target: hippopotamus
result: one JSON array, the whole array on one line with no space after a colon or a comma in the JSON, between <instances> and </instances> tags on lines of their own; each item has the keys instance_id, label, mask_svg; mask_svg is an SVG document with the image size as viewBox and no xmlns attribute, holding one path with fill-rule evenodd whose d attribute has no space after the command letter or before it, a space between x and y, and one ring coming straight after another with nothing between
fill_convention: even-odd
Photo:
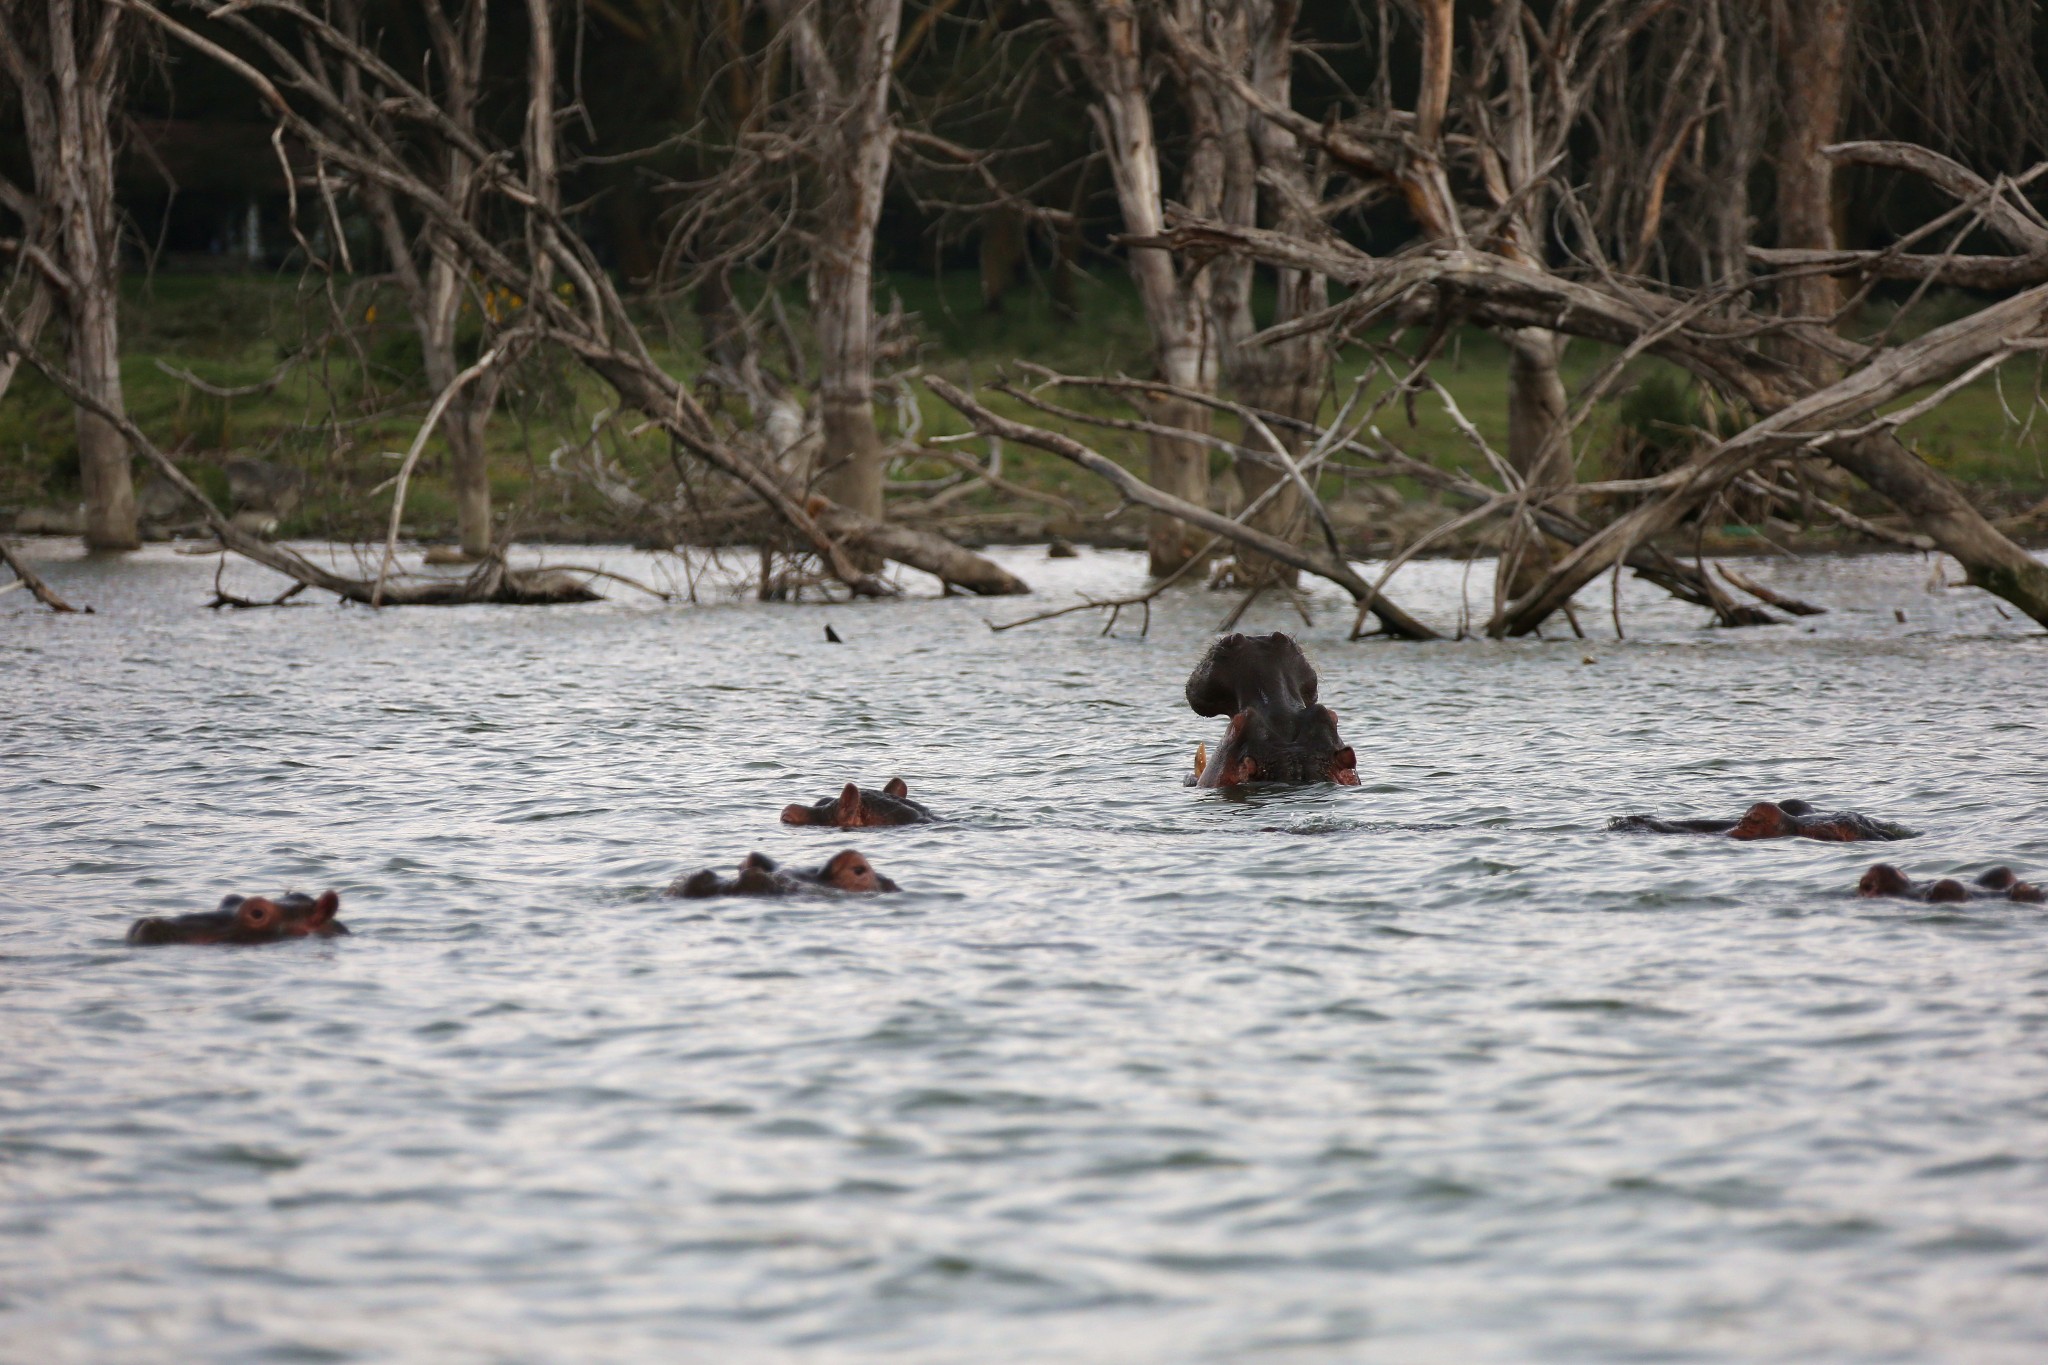
<instances>
[{"instance_id":1,"label":"hippopotamus","mask_svg":"<svg viewBox=\"0 0 2048 1365\"><path fill-rule=\"evenodd\" d=\"M228 895L215 911L191 913L170 918L152 917L139 920L127 931L127 942L137 945L196 944L260 944L295 938L349 935L349 929L335 918L339 905L338 893L330 889L316 897L294 892L274 899L258 896Z\"/></svg>"},{"instance_id":2,"label":"hippopotamus","mask_svg":"<svg viewBox=\"0 0 2048 1365\"><path fill-rule=\"evenodd\" d=\"M1227 729L1213 756L1202 746L1186 784L1209 788L1230 787L1253 781L1296 783L1328 782L1358 786L1355 752L1340 739L1335 711L1317 704L1318 678L1296 641L1281 632L1266 636L1228 635L1215 641L1190 675L1185 692L1189 706L1200 716L1229 716Z\"/></svg>"},{"instance_id":3,"label":"hippopotamus","mask_svg":"<svg viewBox=\"0 0 2048 1365\"><path fill-rule=\"evenodd\" d=\"M784 869L761 852L750 853L741 863L735 876L730 879L721 878L713 869L705 869L674 882L665 893L670 896L700 898L728 895L782 896L800 892L831 890L847 892L894 892L900 888L894 881L877 873L860 852L849 849L836 854L816 871Z\"/></svg>"},{"instance_id":4,"label":"hippopotamus","mask_svg":"<svg viewBox=\"0 0 2048 1365\"><path fill-rule=\"evenodd\" d=\"M2021 903L2048 904L2048 896L2041 888L2020 880L2010 867L1994 867L1967 884L1952 878L1943 878L1924 885L1916 884L1894 865L1879 863L1867 870L1858 882L1858 896L1871 897L1891 896L1936 903L1962 902L1979 898L2002 898Z\"/></svg>"},{"instance_id":5,"label":"hippopotamus","mask_svg":"<svg viewBox=\"0 0 2048 1365\"><path fill-rule=\"evenodd\" d=\"M1799 837L1829 842L1892 841L1915 837L1915 832L1898 825L1852 812L1820 813L1804 800L1754 803L1738 820L1702 819L1667 820L1647 815L1634 815L1610 819L1608 829L1623 832L1721 834L1744 841Z\"/></svg>"},{"instance_id":6,"label":"hippopotamus","mask_svg":"<svg viewBox=\"0 0 2048 1365\"><path fill-rule=\"evenodd\" d=\"M928 808L908 797L907 784L900 776L889 780L879 792L848 782L837 798L824 798L808 806L792 803L784 808L780 818L784 824L854 828L878 827L932 822L935 818Z\"/></svg>"}]
</instances>

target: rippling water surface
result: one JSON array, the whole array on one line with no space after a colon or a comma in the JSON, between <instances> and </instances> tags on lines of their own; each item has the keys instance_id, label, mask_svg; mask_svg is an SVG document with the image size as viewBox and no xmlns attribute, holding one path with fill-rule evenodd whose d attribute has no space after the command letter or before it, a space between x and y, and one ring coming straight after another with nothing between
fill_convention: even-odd
<instances>
[{"instance_id":1,"label":"rippling water surface","mask_svg":"<svg viewBox=\"0 0 2048 1365\"><path fill-rule=\"evenodd\" d=\"M2048 875L2048 641L1974 591L1930 592L1922 559L1811 559L1752 571L1836 610L1802 624L1729 633L1633 588L1617 644L1603 586L1581 610L1593 642L1345 643L1342 599L1318 593L1313 629L1266 603L1245 624L1299 634L1358 754L1364 786L1221 795L1179 785L1196 744L1221 732L1181 703L1182 681L1230 598L1169 593L1144 640L1085 615L991 635L1029 602L671 607L645 600L545 609L202 611L214 565L156 549L115 566L43 549L48 577L100 614L59 619L0 597L0 1352L17 1361L1189 1360L2048 1359L2048 912L2002 902L1950 908L1855 899L1857 874L1881 856L1923 877L2004 863ZM127 949L132 918L208 907L226 891L339 888L355 938L250 949ZM1923 837L1881 847L1610 835L1615 813L1717 814L1793 794L1906 822ZM812 863L852 842L907 889L891 898L685 903L658 894L676 873L761 851ZM780 806L901 773L947 823L848 835L780 827ZM1136 556L1013 553L1045 604L1139 585ZM1455 620L1463 565L1404 569L1403 602L1438 622Z\"/></svg>"}]
</instances>

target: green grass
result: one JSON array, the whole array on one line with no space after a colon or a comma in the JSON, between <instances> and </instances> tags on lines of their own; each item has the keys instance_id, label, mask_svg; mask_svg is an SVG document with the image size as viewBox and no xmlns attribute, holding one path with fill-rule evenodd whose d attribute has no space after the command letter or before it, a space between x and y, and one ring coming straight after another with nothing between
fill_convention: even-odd
<instances>
[{"instance_id":1,"label":"green grass","mask_svg":"<svg viewBox=\"0 0 2048 1365\"><path fill-rule=\"evenodd\" d=\"M129 282L124 299L124 382L129 413L217 499L225 496L222 462L243 454L303 470L307 495L282 530L291 535L378 536L389 513L388 482L428 403L416 336L390 292L357 297L348 311L354 337L328 339L267 392L224 399L200 393L160 368L160 360L223 388L259 384L329 327L322 285L257 276L163 275ZM1069 373L1145 375L1150 369L1144 317L1128 279L1103 274L1082 283L1079 319L1062 318L1041 289L1015 289L997 314L982 309L977 276L890 276L879 291L884 310L896 298L916 319L922 369L983 387L1024 360ZM493 493L528 537L617 534L613 517L588 489L548 472L548 452L588 437L591 416L610 405L610 393L588 373L559 356L531 359L517 372L492 427ZM2021 422L2035 396L2035 363L2017 360L1905 430L1922 455L1996 510L2026 505L2048 494L2042 429ZM25 367L0 407L0 507L76 501L78 480L72 419L59 394ZM1580 473L1588 479L1626 474L1629 443L1683 443L1682 428L1700 419L1696 394L1685 377L1655 361L1640 363L1586 431ZM1505 447L1507 353L1492 335L1471 330L1456 337L1433 373L1497 450ZM1492 477L1432 394L1381 412L1382 432L1411 455ZM1005 451L1005 476L1104 512L1115 500L1100 483L1053 455L1011 447ZM667 443L629 418L608 423L599 436L608 457L655 488L671 477ZM407 531L428 538L452 535L452 508L436 439L407 499ZM646 331L662 363L684 378L697 369L694 321L685 308L663 313L648 305ZM1111 457L1143 469L1142 436L1077 425L1071 432ZM964 433L965 419L913 384L924 434ZM1566 354L1567 383L1582 383L1607 357L1580 341ZM1070 393L1056 400L1085 411L1131 415L1106 396ZM936 478L951 466L924 460L897 472L901 478ZM1346 391L1364 363L1355 353L1339 364L1335 390ZM988 493L958 504L959 511L994 511L1011 503ZM999 396L990 405L1030 419L1023 406Z\"/></svg>"}]
</instances>

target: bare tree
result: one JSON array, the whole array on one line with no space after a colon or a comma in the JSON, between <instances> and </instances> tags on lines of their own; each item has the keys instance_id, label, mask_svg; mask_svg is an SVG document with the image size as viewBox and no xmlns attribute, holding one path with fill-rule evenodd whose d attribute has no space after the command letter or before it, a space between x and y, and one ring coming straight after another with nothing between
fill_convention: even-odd
<instances>
[{"instance_id":1,"label":"bare tree","mask_svg":"<svg viewBox=\"0 0 2048 1365\"><path fill-rule=\"evenodd\" d=\"M1092 92L1090 111L1112 175L1126 233L1137 239L1155 238L1165 226L1166 174L1151 104L1152 92L1163 75L1160 53L1132 0L1047 0L1061 32ZM1212 393L1220 374L1220 344L1214 327L1213 278L1201 265L1156 250L1134 249L1128 258L1153 340L1157 377L1176 388ZM1223 208L1223 152L1213 96L1184 80L1190 133L1179 198L1195 214L1216 218ZM1150 437L1149 483L1185 503L1206 507L1209 480L1206 449L1199 440L1159 433ZM1151 571L1163 575L1178 571L1202 543L1191 526L1164 512L1154 513L1148 539ZM1179 398L1160 398L1153 406L1160 427L1198 433L1208 430L1208 410ZM1214 0L1161 0L1153 17L1169 17L1181 28L1200 32Z\"/></svg>"},{"instance_id":2,"label":"bare tree","mask_svg":"<svg viewBox=\"0 0 2048 1365\"><path fill-rule=\"evenodd\" d=\"M1155 10L1154 30L1189 64L1202 67L1252 112L1318 150L1357 182L1398 191L1424 238L1395 257L1368 257L1313 219L1279 231L1255 228L1225 214L1168 213L1169 231L1128 244L1176 252L1186 269L1234 253L1343 281L1354 293L1345 303L1250 339L1256 345L1319 330L1353 338L1377 321L1424 325L1424 339L1408 356L1384 355L1391 395L1436 392L1501 485L1452 484L1454 491L1483 500L1416 543L1503 516L1512 534L1556 540L1566 552L1526 573L1502 572L1487 629L1498 635L1531 633L1600 573L1628 564L1732 624L1769 617L1735 605L1707 574L1653 557L1660 539L1724 506L1731 491L1823 508L1844 525L1870 526L1843 507L1792 493L1769 474L1830 464L1861 479L1964 565L1970 580L2048 622L2048 570L2007 539L1896 436L1900 427L2005 360L2048 348L2048 300L2035 288L1904 344L1853 344L1832 331L1833 314L1760 316L1747 306L1748 271L1731 256L1724 223L1698 255L1731 267L1690 290L1642 273L1662 238L1675 162L1700 152L1720 95L1729 88L1728 53L1757 37L1752 27L1733 40L1722 8L1637 3L1535 10L1507 0L1473 26L1463 108L1451 104L1453 8L1448 0L1421 0L1421 89L1413 111L1363 106L1352 119L1312 120L1250 81L1214 40L1196 41L1178 16ZM1638 355L1658 354L1691 371L1719 400L1733 430L1717 440L1703 435L1684 464L1650 477L1599 486L1634 498L1634 507L1602 526L1579 517L1569 455L1572 434ZM1922 147L1815 148L1816 154L1915 171L1960 202L1913 236L1974 219L2002 234L2021 254L1987 258L1893 248L1869 253L1787 248L1752 253L1787 276L1862 274L2022 288L2048 280L2048 233L2013 184L1988 182ZM1500 456L1427 374L1442 337L1463 323L1492 327L1522 351L1512 377L1521 400L1509 457ZM1650 189L1633 199L1611 192L1619 173L1611 164L1585 174L1573 161L1589 145L1596 160L1642 134L1601 123L1617 109L1595 98L1604 75L1648 51L1673 65L1628 74L1633 116L1654 110ZM1431 478L1426 467L1355 425L1309 432L1316 448L1350 451L1410 477ZM1579 335L1616 349L1572 401L1556 373L1556 336ZM1722 164L1745 167L1759 143L1754 103L1727 123L1734 146ZM1638 222L1595 221L1578 187L1605 178L1605 208L1633 204ZM1884 416L1882 407L1927 384L1936 392ZM1818 351L1827 365L1787 364L1784 355ZM1697 175L1688 186L1711 198L1723 187ZM1819 62L1836 49L1823 33Z\"/></svg>"},{"instance_id":3,"label":"bare tree","mask_svg":"<svg viewBox=\"0 0 2048 1365\"><path fill-rule=\"evenodd\" d=\"M1839 140L1846 100L1846 77L1855 20L1856 0L1776 0L1772 14L1782 66L1784 125L1776 157L1777 237L1781 249L1829 251L1837 247L1834 163L1821 150ZM1787 314L1832 323L1843 299L1834 279L1824 274L1794 272L1779 285L1780 307ZM1821 379L1840 371L1822 349L1795 344L1794 357Z\"/></svg>"},{"instance_id":4,"label":"bare tree","mask_svg":"<svg viewBox=\"0 0 2048 1365\"><path fill-rule=\"evenodd\" d=\"M1176 76L1195 88L1220 146L1222 181L1219 210L1224 221L1249 225L1264 221L1288 231L1315 231L1323 186L1313 152L1290 133L1256 114L1216 83L1208 66L1182 62ZM1246 405L1302 420L1314 416L1328 389L1329 349L1323 338L1308 330L1251 345L1257 327L1253 312L1254 261L1227 256L1209 264L1214 279L1211 308L1224 382ZM1278 106L1290 106L1299 0L1235 0L1212 9L1204 38L1217 64L1239 72L1252 87ZM1301 498L1281 465L1280 456L1303 452L1303 436L1296 426L1246 422L1235 474L1246 503L1268 502L1250 524L1273 535L1291 536L1305 516ZM1321 311L1328 304L1327 282L1319 274L1283 267L1274 271L1274 307L1270 323L1277 328ZM1268 581L1292 582L1296 568L1241 546L1225 579L1251 586Z\"/></svg>"},{"instance_id":5,"label":"bare tree","mask_svg":"<svg viewBox=\"0 0 2048 1365\"><path fill-rule=\"evenodd\" d=\"M416 173L466 216L480 213L486 198L479 180L485 171L468 149L476 146L489 15L488 0L421 0L421 12L430 40L430 57L423 77L445 117L445 125L424 124L378 101L355 67L340 66L339 81L346 117L380 131L386 146L407 155ZM446 391L465 364L460 354L465 311L476 318L482 331L504 310L501 300L472 288L460 250L443 229L411 210L386 186L367 178L360 183L360 199L377 230L421 347L426 381L434 393ZM494 546L487 435L504 373L494 370L459 391L444 422L461 551L473 558L486 557ZM344 0L337 10L345 31L360 33L359 0Z\"/></svg>"},{"instance_id":6,"label":"bare tree","mask_svg":"<svg viewBox=\"0 0 2048 1365\"><path fill-rule=\"evenodd\" d=\"M891 81L901 16L901 0L772 0L774 12L785 30L818 141L816 167L822 184L811 249L810 292L819 353L823 473L818 486L834 501L867 517L882 518L885 455L874 415L875 329L873 270L876 232L897 133L891 111Z\"/></svg>"},{"instance_id":7,"label":"bare tree","mask_svg":"<svg viewBox=\"0 0 2048 1365\"><path fill-rule=\"evenodd\" d=\"M34 183L32 192L5 185L0 200L24 221L17 251L42 278L31 283L21 318L29 337L39 330L53 297L66 325L72 375L106 412L124 411L119 361L118 287L120 271L120 233L114 194L113 108L123 83L124 17L119 6L90 0L0 0L0 63L15 88ZM82 405L76 409L76 430L86 507L85 542L92 549L124 551L139 544L130 450L116 424L101 412ZM17 360L9 357L0 373L10 377Z\"/></svg>"},{"instance_id":8,"label":"bare tree","mask_svg":"<svg viewBox=\"0 0 2048 1365\"><path fill-rule=\"evenodd\" d=\"M270 0L263 9L280 30L251 21L241 1L183 0L183 6L211 21L202 29L142 0L120 0L177 40L248 83L287 135L355 186L374 184L430 226L459 260L463 277L518 300L500 346L558 346L611 386L623 405L638 410L678 450L735 481L756 497L820 558L830 576L861 595L886 596L898 590L855 562L861 556L901 561L969 591L996 594L1028 591L1013 575L935 535L887 524L808 492L800 478L761 456L699 402L689 386L657 364L631 311L556 202L552 52L544 0L535 2L525 153L517 155L456 120L425 90L355 37L294 0ZM397 127L356 115L363 106L386 110L453 146L477 171L467 185L489 200L484 213L443 183L421 173L394 142ZM500 354L496 347L441 391L433 416L451 405L457 391ZM247 45L247 56L226 47L215 35ZM364 105L355 104L350 82L360 83Z\"/></svg>"}]
</instances>

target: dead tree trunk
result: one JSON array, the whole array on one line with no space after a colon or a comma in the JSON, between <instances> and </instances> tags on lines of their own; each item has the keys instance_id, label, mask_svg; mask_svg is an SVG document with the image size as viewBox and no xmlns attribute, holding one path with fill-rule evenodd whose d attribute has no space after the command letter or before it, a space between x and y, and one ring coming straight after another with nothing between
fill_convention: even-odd
<instances>
[{"instance_id":1,"label":"dead tree trunk","mask_svg":"<svg viewBox=\"0 0 2048 1365\"><path fill-rule=\"evenodd\" d=\"M1536 263L1543 259L1544 222L1551 199L1540 165L1550 147L1539 145L1539 100L1520 3L1516 0L1500 8L1504 28L1475 78L1473 123L1482 130L1481 174L1496 212L1502 215L1498 248L1511 258ZM1507 460L1528 489L1551 495L1576 481L1566 393L1560 373L1566 339L1549 328L1515 328L1501 331L1509 351ZM1496 601L1512 600L1539 579L1552 560L1552 544L1524 517L1511 518L1496 575ZM1449 41L1451 0L1431 0L1431 10L1439 15L1430 27L1430 41ZM1567 88L1550 90L1553 120L1568 107L1575 94ZM1553 47L1570 40L1562 29L1548 36ZM1485 87L1498 84L1500 96L1488 105ZM1562 137L1553 121L1552 139Z\"/></svg>"},{"instance_id":2,"label":"dead tree trunk","mask_svg":"<svg viewBox=\"0 0 2048 1365\"><path fill-rule=\"evenodd\" d=\"M460 352L464 309L477 313L480 327L486 330L510 301L473 295L462 258L451 239L428 224L410 224L388 188L372 180L363 186L362 200L377 228L422 348L422 366L428 386L438 394L466 367ZM429 130L421 173L466 214L477 212L479 167L470 151L475 143L488 22L486 0L459 0L461 8L451 15L447 0L423 0L422 8L440 81L439 103L448 123L445 129ZM503 377L495 371L464 388L450 408L442 429L449 453L449 481L456 505L459 542L464 555L481 560L494 548L487 435ZM348 113L368 125L391 117L364 97L359 79L350 71Z\"/></svg>"},{"instance_id":3,"label":"dead tree trunk","mask_svg":"<svg viewBox=\"0 0 2048 1365\"><path fill-rule=\"evenodd\" d=\"M1112 174L1126 233L1139 239L1157 235L1165 225L1165 185L1149 98L1158 65L1149 60L1138 10L1123 0L1048 0L1059 27L1095 94L1089 110ZM1211 279L1203 269L1179 269L1171 253L1133 248L1128 257L1153 340L1155 368L1164 383L1205 393L1214 390L1219 368L1218 346L1211 324ZM1153 487L1184 503L1206 507L1209 481L1206 449L1200 441L1151 436L1148 480ZM1158 576L1177 572L1195 557L1204 541L1188 524L1165 512L1154 512L1148 536L1150 570ZM1221 197L1221 160L1216 138L1197 136L1186 167L1182 198L1194 211L1214 216ZM1178 400L1160 400L1151 413L1160 426L1206 433L1210 416L1205 408ZM1206 7L1202 0L1171 0L1177 22L1197 29Z\"/></svg>"},{"instance_id":4,"label":"dead tree trunk","mask_svg":"<svg viewBox=\"0 0 2048 1365\"><path fill-rule=\"evenodd\" d=\"M807 92L820 141L818 169L823 183L809 287L820 358L821 447L819 489L834 501L873 520L883 518L884 449L874 415L875 321L873 267L876 230L897 136L889 96L901 14L901 0L852 0L827 6L823 0L777 0L777 13L788 34L794 66Z\"/></svg>"},{"instance_id":5,"label":"dead tree trunk","mask_svg":"<svg viewBox=\"0 0 2048 1365\"><path fill-rule=\"evenodd\" d=\"M1216 121L1226 132L1225 220L1254 225L1262 215L1283 231L1308 232L1320 226L1313 213L1320 189L1303 145L1290 133L1258 115L1198 69L1185 72L1183 80L1204 82L1218 109ZM1225 374L1243 404L1304 422L1314 417L1326 389L1328 354L1322 338L1306 333L1252 346L1249 295L1252 261L1240 262L1244 298L1227 325L1219 324ZM1230 41L1218 60L1241 65L1251 86L1282 108L1291 103L1294 28L1299 15L1299 0L1241 0L1234 24L1211 28ZM1266 506L1249 524L1286 539L1301 522L1304 510L1299 492L1271 459L1238 458L1237 479L1247 505L1271 494ZM1328 302L1327 280L1315 272L1283 267L1275 269L1275 304L1271 325L1276 328L1323 311ZM1239 545L1231 578L1248 586L1263 582L1295 583L1297 569ZM1300 427L1266 425L1264 431L1247 424L1241 444L1270 458L1269 439L1276 436L1290 455L1304 449Z\"/></svg>"},{"instance_id":6,"label":"dead tree trunk","mask_svg":"<svg viewBox=\"0 0 2048 1365\"><path fill-rule=\"evenodd\" d=\"M112 413L123 411L118 327L119 229L115 206L112 106L122 83L122 9L94 0L7 0L0 8L0 60L17 90L40 216L47 219L47 239L54 249L40 265L65 317L69 337L71 370L79 385ZM139 545L130 449L115 424L84 406L76 408L76 434L86 507L85 544L95 550L128 550Z\"/></svg>"},{"instance_id":7,"label":"dead tree trunk","mask_svg":"<svg viewBox=\"0 0 2048 1365\"><path fill-rule=\"evenodd\" d=\"M1776 180L1778 244L1781 249L1831 251L1838 247L1835 218L1833 161L1821 151L1837 141L1841 125L1848 53L1856 0L1780 0L1773 12L1783 67L1784 127L1778 151ZM1842 304L1837 280L1825 274L1790 275L1779 283L1779 304L1784 315L1829 321ZM1820 350L1793 340L1787 345L1788 355L1817 382L1825 383L1840 375L1840 366Z\"/></svg>"}]
</instances>

